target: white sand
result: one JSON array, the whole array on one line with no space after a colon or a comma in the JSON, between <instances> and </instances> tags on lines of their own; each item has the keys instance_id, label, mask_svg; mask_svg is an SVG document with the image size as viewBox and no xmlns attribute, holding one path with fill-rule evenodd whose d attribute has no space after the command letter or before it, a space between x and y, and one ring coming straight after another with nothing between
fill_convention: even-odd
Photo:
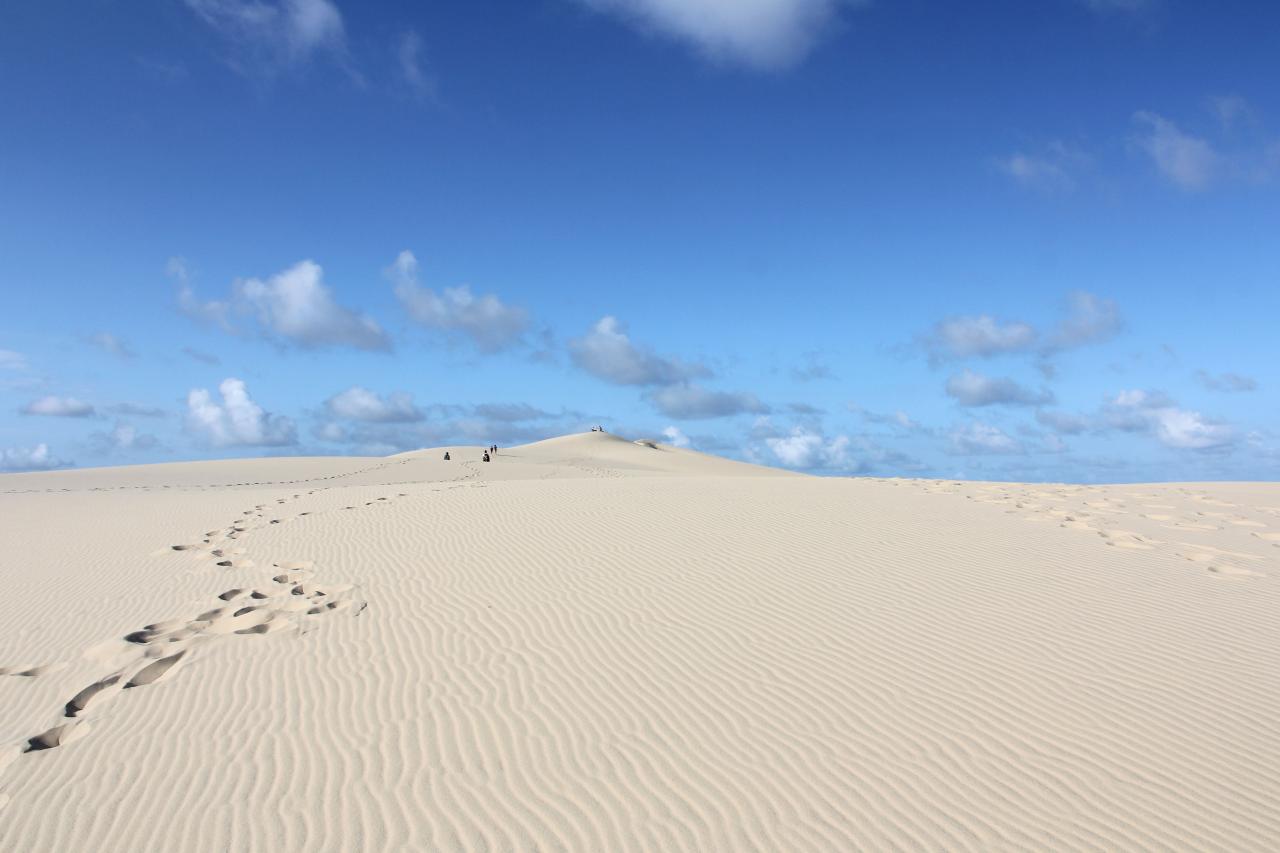
<instances>
[{"instance_id":1,"label":"white sand","mask_svg":"<svg viewBox=\"0 0 1280 853\"><path fill-rule=\"evenodd\" d=\"M465 850L1280 849L1280 485L1194 484L1093 487L808 478L589 433L507 450L486 466L475 448L422 451L378 460L325 458L194 463L2 476L0 480L0 699L0 851Z\"/></svg>"}]
</instances>

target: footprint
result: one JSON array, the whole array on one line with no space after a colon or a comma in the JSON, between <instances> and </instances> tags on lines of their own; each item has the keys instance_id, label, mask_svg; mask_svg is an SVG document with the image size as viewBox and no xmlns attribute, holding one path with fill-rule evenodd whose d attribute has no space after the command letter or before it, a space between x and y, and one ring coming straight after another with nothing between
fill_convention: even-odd
<instances>
[{"instance_id":1,"label":"footprint","mask_svg":"<svg viewBox=\"0 0 1280 853\"><path fill-rule=\"evenodd\" d=\"M31 752L45 750L54 748L68 744L84 736L89 730L88 725L77 721L73 721L56 726L42 733L29 738L25 752Z\"/></svg>"},{"instance_id":2,"label":"footprint","mask_svg":"<svg viewBox=\"0 0 1280 853\"><path fill-rule=\"evenodd\" d=\"M153 684L163 678L188 653L185 649L174 654L151 663L141 669L123 686L126 689Z\"/></svg>"},{"instance_id":3,"label":"footprint","mask_svg":"<svg viewBox=\"0 0 1280 853\"><path fill-rule=\"evenodd\" d=\"M64 713L66 717L74 718L82 714L92 706L97 707L116 694L115 686L123 675L117 673L92 684L82 690L66 703Z\"/></svg>"}]
</instances>

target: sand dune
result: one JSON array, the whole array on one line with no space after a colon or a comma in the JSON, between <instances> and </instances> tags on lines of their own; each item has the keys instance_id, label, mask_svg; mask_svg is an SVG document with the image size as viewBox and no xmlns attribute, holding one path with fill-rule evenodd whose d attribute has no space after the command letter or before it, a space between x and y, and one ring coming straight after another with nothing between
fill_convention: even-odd
<instances>
[{"instance_id":1,"label":"sand dune","mask_svg":"<svg viewBox=\"0 0 1280 853\"><path fill-rule=\"evenodd\" d=\"M486 465L478 448L442 448L379 459L261 459L0 476L0 850L411 850L1280 849L1280 485L1180 484L1100 487L812 478L594 432L508 449Z\"/></svg>"}]
</instances>

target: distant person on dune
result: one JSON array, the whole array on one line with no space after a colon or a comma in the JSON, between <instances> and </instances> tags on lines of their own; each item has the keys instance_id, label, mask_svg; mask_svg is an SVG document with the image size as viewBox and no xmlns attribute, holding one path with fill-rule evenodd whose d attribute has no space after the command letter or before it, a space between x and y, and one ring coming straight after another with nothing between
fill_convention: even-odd
<instances>
[{"instance_id":1,"label":"distant person on dune","mask_svg":"<svg viewBox=\"0 0 1280 853\"><path fill-rule=\"evenodd\" d=\"M444 454L444 461L450 461L451 457L449 452L447 450Z\"/></svg>"}]
</instances>

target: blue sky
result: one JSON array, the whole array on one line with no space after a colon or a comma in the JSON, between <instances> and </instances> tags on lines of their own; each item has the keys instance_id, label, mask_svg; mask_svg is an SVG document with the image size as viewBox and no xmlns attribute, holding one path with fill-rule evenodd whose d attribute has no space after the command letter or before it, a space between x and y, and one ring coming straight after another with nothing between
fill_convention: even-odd
<instances>
[{"instance_id":1,"label":"blue sky","mask_svg":"<svg viewBox=\"0 0 1280 853\"><path fill-rule=\"evenodd\" d=\"M348 0L57 0L7 9L0 40L0 471L271 454L380 454L453 442L511 444L597 425L721 454L821 473L1082 481L1273 479L1279 477L1280 127L1275 4L1176 0L1051 0L951 4L887 0L545 0L455 3L353 3Z\"/></svg>"}]
</instances>

